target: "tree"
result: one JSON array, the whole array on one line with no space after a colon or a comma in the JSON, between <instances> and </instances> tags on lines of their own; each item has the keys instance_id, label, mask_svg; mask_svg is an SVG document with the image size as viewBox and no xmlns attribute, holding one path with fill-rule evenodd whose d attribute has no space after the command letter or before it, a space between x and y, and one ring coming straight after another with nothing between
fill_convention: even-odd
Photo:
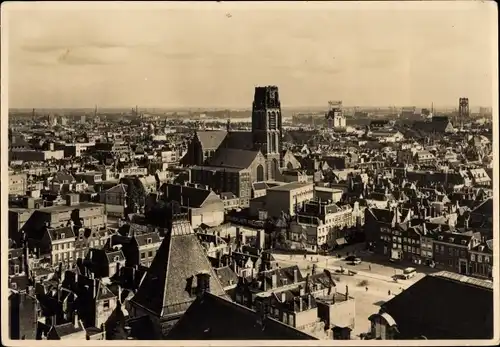
<instances>
[{"instance_id":1,"label":"tree","mask_svg":"<svg viewBox=\"0 0 500 347\"><path fill-rule=\"evenodd\" d=\"M126 177L122 179L122 183L127 185L127 204L128 208L134 212L138 208L144 207L145 204L146 192L142 183L138 177L132 178Z\"/></svg>"}]
</instances>

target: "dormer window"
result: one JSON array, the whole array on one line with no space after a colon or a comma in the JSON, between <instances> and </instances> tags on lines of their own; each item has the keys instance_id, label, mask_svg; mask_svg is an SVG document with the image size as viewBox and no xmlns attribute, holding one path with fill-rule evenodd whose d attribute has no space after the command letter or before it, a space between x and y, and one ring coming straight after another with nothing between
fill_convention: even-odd
<instances>
[{"instance_id":1,"label":"dormer window","mask_svg":"<svg viewBox=\"0 0 500 347\"><path fill-rule=\"evenodd\" d=\"M453 243L454 242L454 238L452 237L450 237L449 240L449 242Z\"/></svg>"},{"instance_id":2,"label":"dormer window","mask_svg":"<svg viewBox=\"0 0 500 347\"><path fill-rule=\"evenodd\" d=\"M152 242L152 238L147 238L147 244L151 244Z\"/></svg>"},{"instance_id":3,"label":"dormer window","mask_svg":"<svg viewBox=\"0 0 500 347\"><path fill-rule=\"evenodd\" d=\"M462 240L461 242L464 246L465 244L466 246L467 242L466 240Z\"/></svg>"},{"instance_id":4,"label":"dormer window","mask_svg":"<svg viewBox=\"0 0 500 347\"><path fill-rule=\"evenodd\" d=\"M438 240L443 240L443 236L438 236Z\"/></svg>"},{"instance_id":5,"label":"dormer window","mask_svg":"<svg viewBox=\"0 0 500 347\"><path fill-rule=\"evenodd\" d=\"M60 236L61 239L65 239L65 233L61 233Z\"/></svg>"},{"instance_id":6,"label":"dormer window","mask_svg":"<svg viewBox=\"0 0 500 347\"><path fill-rule=\"evenodd\" d=\"M114 256L114 262L118 262L120 258L118 257L120 256Z\"/></svg>"}]
</instances>

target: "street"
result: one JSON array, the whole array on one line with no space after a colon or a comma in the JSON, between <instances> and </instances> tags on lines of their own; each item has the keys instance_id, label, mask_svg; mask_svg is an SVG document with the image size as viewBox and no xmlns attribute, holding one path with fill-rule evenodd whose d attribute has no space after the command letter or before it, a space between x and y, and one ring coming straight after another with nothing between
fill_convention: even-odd
<instances>
[{"instance_id":1,"label":"street","mask_svg":"<svg viewBox=\"0 0 500 347\"><path fill-rule=\"evenodd\" d=\"M356 250L356 255L362 259L362 263L357 265L350 265L344 259L348 251L343 250L342 259L335 256L309 255L304 259L304 255L272 254L281 267L297 265L304 276L311 272L314 263L316 266L316 272L321 272L327 269L330 271L336 283L336 290L344 294L348 285L350 295L356 299L356 317L355 328L352 332L353 336L359 336L359 334L368 332L370 328L370 323L368 319L370 315L379 311L380 305L387 301L422 278L428 273L434 270L429 268L429 271L420 272L420 266L416 274L412 279L394 281L392 277L396 274L402 274L402 270L391 266L393 264L379 264L371 261L372 255L366 251ZM356 274L352 276L348 275L346 270L345 274L340 274L336 272L342 268L348 270L356 271ZM348 252L352 255L353 249Z\"/></svg>"}]
</instances>

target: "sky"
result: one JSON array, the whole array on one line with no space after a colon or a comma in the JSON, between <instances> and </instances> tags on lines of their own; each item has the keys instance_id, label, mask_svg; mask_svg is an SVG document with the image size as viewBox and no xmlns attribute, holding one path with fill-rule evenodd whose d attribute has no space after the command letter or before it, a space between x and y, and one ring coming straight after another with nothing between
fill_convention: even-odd
<instances>
[{"instance_id":1,"label":"sky","mask_svg":"<svg viewBox=\"0 0 500 347\"><path fill-rule=\"evenodd\" d=\"M221 3L182 5L121 3L117 6L109 5L55 4L41 3L2 6L2 40L6 39L7 75L9 108L88 107L211 107L251 107L254 87L258 85L275 85L279 87L282 106L327 106L328 100L342 100L346 106L431 106L456 106L460 97L469 97L471 105L492 107L497 74L496 6L486 2L408 3L303 3L293 4Z\"/></svg>"}]
</instances>

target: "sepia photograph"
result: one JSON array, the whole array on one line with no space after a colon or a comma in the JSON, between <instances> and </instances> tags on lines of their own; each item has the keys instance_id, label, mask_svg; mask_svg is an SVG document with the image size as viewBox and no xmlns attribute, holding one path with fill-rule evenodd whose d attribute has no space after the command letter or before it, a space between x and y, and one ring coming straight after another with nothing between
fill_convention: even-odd
<instances>
[{"instance_id":1,"label":"sepia photograph","mask_svg":"<svg viewBox=\"0 0 500 347\"><path fill-rule=\"evenodd\" d=\"M59 345L58 340L69 346L126 346L141 343L175 346L227 345L263 346L492 345L499 344L499 263L498 194L498 16L494 1L354 1L58 2L2 2L1 15L1 185L2 343L7 346Z\"/></svg>"}]
</instances>

